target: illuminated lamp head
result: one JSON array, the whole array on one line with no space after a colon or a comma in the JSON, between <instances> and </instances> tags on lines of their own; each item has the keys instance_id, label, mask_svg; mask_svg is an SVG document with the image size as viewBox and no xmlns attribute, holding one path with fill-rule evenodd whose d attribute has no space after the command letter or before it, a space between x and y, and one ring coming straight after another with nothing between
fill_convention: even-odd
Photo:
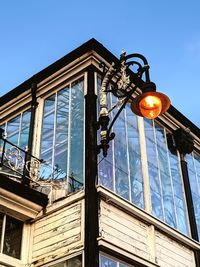
<instances>
[{"instance_id":1,"label":"illuminated lamp head","mask_svg":"<svg viewBox=\"0 0 200 267\"><path fill-rule=\"evenodd\" d=\"M151 82L144 84L144 88L142 88L143 93L135 98L131 104L131 109L136 115L144 117L150 119L154 119L163 113L167 111L170 106L170 102L169 98L165 95L161 93L155 91L156 89L155 84Z\"/></svg>"}]
</instances>

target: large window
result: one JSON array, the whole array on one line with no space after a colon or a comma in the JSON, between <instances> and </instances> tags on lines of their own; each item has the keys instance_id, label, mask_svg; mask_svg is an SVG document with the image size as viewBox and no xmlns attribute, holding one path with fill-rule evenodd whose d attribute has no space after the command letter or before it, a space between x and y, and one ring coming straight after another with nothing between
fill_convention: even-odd
<instances>
[{"instance_id":1,"label":"large window","mask_svg":"<svg viewBox=\"0 0 200 267\"><path fill-rule=\"evenodd\" d=\"M40 158L44 160L45 162L40 172L41 179L48 180L68 181L69 191L73 191L82 186L83 180L84 144L84 85L83 80L78 80L69 86L57 92L53 95L47 98L44 103L43 121L41 143L41 149Z\"/></svg>"},{"instance_id":2,"label":"large window","mask_svg":"<svg viewBox=\"0 0 200 267\"><path fill-rule=\"evenodd\" d=\"M15 146L17 146L25 151L28 147L29 132L30 124L30 117L31 113L29 109L28 111L22 112L17 116L6 122L0 127L3 128L5 136L9 142L11 142L14 146L13 146L8 143L7 142L5 146L4 163L2 169L4 171L8 172L13 173L13 170L18 172L14 174L16 175L21 174L23 173L23 169L25 157L25 153L20 150L18 150ZM0 141L0 156L2 156L3 144L4 143Z\"/></svg>"},{"instance_id":3,"label":"large window","mask_svg":"<svg viewBox=\"0 0 200 267\"><path fill-rule=\"evenodd\" d=\"M99 183L139 207L145 209L154 216L163 221L172 227L177 229L186 235L190 235L184 189L180 161L177 153L172 154L168 148L167 140L166 136L167 132L165 128L152 120L140 119L132 112L129 105L126 105L113 126L113 131L116 135L114 139L110 144L107 157L104 159L101 153L99 157ZM113 108L116 104L116 98L112 95L107 94L108 109L112 110L110 113L110 120L112 120L118 110ZM98 90L100 88L102 80L98 79ZM146 194L144 197L144 186L146 186L145 190ZM143 181L147 181L146 185Z\"/></svg>"},{"instance_id":4,"label":"large window","mask_svg":"<svg viewBox=\"0 0 200 267\"><path fill-rule=\"evenodd\" d=\"M181 170L178 157L170 152L167 145L166 131L164 127L160 125L153 121L144 119L146 143L148 164L148 169L150 184L151 203L152 209L152 214L156 217L164 221L168 224L182 232L188 235L188 221L187 217L185 197L181 172Z\"/></svg>"},{"instance_id":5,"label":"large window","mask_svg":"<svg viewBox=\"0 0 200 267\"><path fill-rule=\"evenodd\" d=\"M30 110L23 112L17 116L10 120L9 120L3 125L0 127L4 129L6 137L10 142L17 146L18 146L23 149L27 149L26 148L28 144L29 129L30 125L30 116L31 112L29 111Z\"/></svg>"},{"instance_id":6,"label":"large window","mask_svg":"<svg viewBox=\"0 0 200 267\"><path fill-rule=\"evenodd\" d=\"M141 155L139 139L138 124L137 117L133 115L131 111L129 106L127 106L120 115L120 116L116 121L114 125L113 130L116 135L114 139L110 144L107 157L103 158L100 154L99 159L99 183L104 186L115 192L122 197L130 201L139 207L144 209L144 202L143 183L142 172ZM116 98L108 94L108 102L109 108L116 105ZM114 108L110 115L111 119L115 116L117 110ZM99 85L100 87L100 80Z\"/></svg>"},{"instance_id":7,"label":"large window","mask_svg":"<svg viewBox=\"0 0 200 267\"><path fill-rule=\"evenodd\" d=\"M23 222L20 221L14 218L4 214L0 212L0 253L2 253L15 258L20 259L21 255L21 242L22 238Z\"/></svg>"},{"instance_id":8,"label":"large window","mask_svg":"<svg viewBox=\"0 0 200 267\"><path fill-rule=\"evenodd\" d=\"M198 236L200 240L200 157L197 153L193 153L188 155L186 155L186 159L188 167L188 171L191 189L193 201L193 205L194 209L196 222L198 232Z\"/></svg>"}]
</instances>

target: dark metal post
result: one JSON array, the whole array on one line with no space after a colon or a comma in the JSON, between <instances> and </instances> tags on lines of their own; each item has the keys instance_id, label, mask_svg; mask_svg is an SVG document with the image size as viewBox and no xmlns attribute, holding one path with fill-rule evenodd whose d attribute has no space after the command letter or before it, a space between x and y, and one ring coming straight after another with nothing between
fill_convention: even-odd
<instances>
[{"instance_id":1,"label":"dark metal post","mask_svg":"<svg viewBox=\"0 0 200 267\"><path fill-rule=\"evenodd\" d=\"M0 146L2 142L2 149L0 157L0 168L4 167L3 166L3 164L5 149L6 141L5 141L3 136L4 132L4 131L1 127L0 130Z\"/></svg>"},{"instance_id":2,"label":"dark metal post","mask_svg":"<svg viewBox=\"0 0 200 267\"><path fill-rule=\"evenodd\" d=\"M189 133L179 128L179 129L174 132L174 136L175 146L177 150L178 148L180 155L180 161L183 178L183 180L185 191L186 201L188 209L188 215L190 226L191 231L191 235L193 239L199 242L198 230L197 227L193 202L191 187L189 177L187 163L185 159L185 154L190 154L193 150L194 148L193 139ZM200 251L195 250L194 252L196 265L198 267L200 267Z\"/></svg>"},{"instance_id":3,"label":"dark metal post","mask_svg":"<svg viewBox=\"0 0 200 267\"><path fill-rule=\"evenodd\" d=\"M98 197L96 188L97 178L97 132L96 128L97 104L96 105L97 97L95 94L94 73L94 67L91 65L88 69L87 89L87 93L85 96L85 252L85 266L90 267L99 267L99 256L98 243L97 241L99 229L98 228Z\"/></svg>"},{"instance_id":4,"label":"dark metal post","mask_svg":"<svg viewBox=\"0 0 200 267\"><path fill-rule=\"evenodd\" d=\"M34 82L31 86L31 93L32 97L31 108L30 125L29 130L28 144L28 148L25 155L25 162L23 174L22 181L23 184L28 185L30 184L30 180L26 178L29 177L29 173L27 169L26 170L26 163L31 160L31 158L30 154L32 153L33 143L34 132L35 118L37 105L36 94L37 86ZM28 162L28 166L27 167L30 168L30 162Z\"/></svg>"},{"instance_id":5,"label":"dark metal post","mask_svg":"<svg viewBox=\"0 0 200 267\"><path fill-rule=\"evenodd\" d=\"M197 228L194 209L192 196L191 189L188 172L187 162L186 162L183 154L180 154L181 159L180 164L181 162L181 166L184 184L186 199L188 210L188 215L190 224L191 234L192 238L197 241L199 241L198 233ZM194 251L196 266L199 267L200 267L200 252L196 250Z\"/></svg>"}]
</instances>

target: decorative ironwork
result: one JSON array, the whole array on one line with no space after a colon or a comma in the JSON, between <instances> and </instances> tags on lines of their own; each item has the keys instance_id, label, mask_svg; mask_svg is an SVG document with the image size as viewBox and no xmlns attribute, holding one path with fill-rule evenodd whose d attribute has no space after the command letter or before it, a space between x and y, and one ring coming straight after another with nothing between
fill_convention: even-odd
<instances>
[{"instance_id":1,"label":"decorative ironwork","mask_svg":"<svg viewBox=\"0 0 200 267\"><path fill-rule=\"evenodd\" d=\"M25 167L28 172L31 179L33 180L37 180L39 176L40 172L40 170L41 160L39 160L35 158L31 159L31 160L26 162Z\"/></svg>"},{"instance_id":2,"label":"decorative ironwork","mask_svg":"<svg viewBox=\"0 0 200 267\"><path fill-rule=\"evenodd\" d=\"M115 137L115 133L110 133L113 125L121 112L127 103L129 101L133 98L132 96L136 89L144 83L141 79L143 74L145 73L145 83L151 84L149 74L149 66L147 60L143 55L137 54L126 55L124 51L120 58L120 62L116 63L117 64L112 63L110 67L104 76L101 87L100 92L100 107L99 124L101 128L101 143L98 147L98 153L102 149L104 157L108 156L107 155L107 151L109 147L109 142ZM110 92L118 98L123 99L122 104L109 126L109 114L107 102L107 93ZM136 66L137 70L131 72L129 68L131 66ZM142 61L143 65L137 61L131 59L136 58ZM115 82L112 81L115 80Z\"/></svg>"},{"instance_id":3,"label":"decorative ironwork","mask_svg":"<svg viewBox=\"0 0 200 267\"><path fill-rule=\"evenodd\" d=\"M21 154L21 153L20 149L14 146L9 147L11 148L6 149L4 153L5 159L6 160L8 165L11 169L15 171L19 171L23 170L24 164L24 158Z\"/></svg>"},{"instance_id":4,"label":"decorative ironwork","mask_svg":"<svg viewBox=\"0 0 200 267\"><path fill-rule=\"evenodd\" d=\"M22 180L22 182L28 185L31 182L37 183L37 181L39 178L40 170L40 166L43 161L37 158L29 153L28 150L24 150L19 147L15 145L5 138L4 131L4 130L0 128L0 161L0 168L5 172L6 172L11 176L17 177Z\"/></svg>"}]
</instances>

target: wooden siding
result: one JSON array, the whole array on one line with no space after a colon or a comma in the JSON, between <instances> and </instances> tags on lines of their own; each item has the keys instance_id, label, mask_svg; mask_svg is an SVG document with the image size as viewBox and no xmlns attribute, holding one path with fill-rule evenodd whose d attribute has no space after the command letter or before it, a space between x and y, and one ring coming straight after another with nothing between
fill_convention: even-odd
<instances>
[{"instance_id":1,"label":"wooden siding","mask_svg":"<svg viewBox=\"0 0 200 267\"><path fill-rule=\"evenodd\" d=\"M194 255L193 251L179 243L161 233L157 231L155 231L155 239L156 257L157 263L162 267L193 267L197 266L195 264Z\"/></svg>"},{"instance_id":2,"label":"wooden siding","mask_svg":"<svg viewBox=\"0 0 200 267\"><path fill-rule=\"evenodd\" d=\"M148 260L150 259L150 251L148 247L149 240L148 239L148 226L136 219L130 215L115 207L109 204L102 200L100 206L101 210L100 215L100 234L103 239L114 245L132 253Z\"/></svg>"},{"instance_id":3,"label":"wooden siding","mask_svg":"<svg viewBox=\"0 0 200 267\"><path fill-rule=\"evenodd\" d=\"M147 266L152 266L151 263L155 266L166 267L195 267L195 261L193 252L190 248L171 238L157 230L155 228L152 224L145 223L125 211L116 207L108 202L101 200L100 205L100 232L101 240L103 240L112 246L116 246L121 251L120 253L131 258L133 257L130 255L136 256L146 261Z\"/></svg>"},{"instance_id":4,"label":"wooden siding","mask_svg":"<svg viewBox=\"0 0 200 267\"><path fill-rule=\"evenodd\" d=\"M74 252L80 249L83 245L82 227L83 215L82 211L83 207L81 200L80 202L75 203L48 215L37 221L34 225L33 247L32 260L35 266L39 266L52 260L65 256Z\"/></svg>"}]
</instances>

